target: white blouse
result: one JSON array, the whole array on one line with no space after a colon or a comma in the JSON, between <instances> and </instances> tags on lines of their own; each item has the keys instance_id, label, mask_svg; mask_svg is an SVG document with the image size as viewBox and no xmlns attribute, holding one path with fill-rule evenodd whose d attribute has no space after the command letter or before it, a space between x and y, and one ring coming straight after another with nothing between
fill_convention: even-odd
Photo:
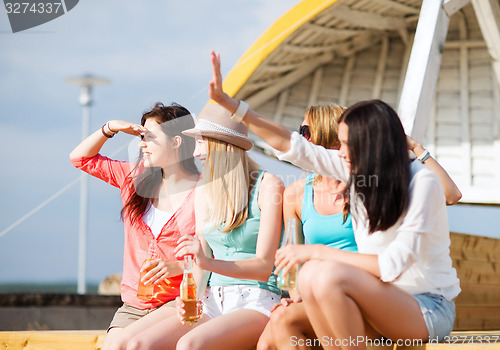
<instances>
[{"instance_id":1,"label":"white blouse","mask_svg":"<svg viewBox=\"0 0 500 350\"><path fill-rule=\"evenodd\" d=\"M401 217L397 223L387 230L369 234L368 216L361 199L357 198L352 187L351 192L351 210L354 232L359 253L378 255L378 261L382 281L393 283L411 294L430 293L442 295L448 300L453 300L460 292L459 281L450 256L450 240L444 192L436 174L418 161L413 161L410 166L411 173L409 206L405 215ZM349 169L345 161L338 156L338 151L327 149L309 142L295 131L291 137L291 149L286 153L278 152L278 159L290 162L303 169L347 182L349 178ZM357 179L357 181L375 182L375 178L369 179Z\"/></svg>"},{"instance_id":2,"label":"white blouse","mask_svg":"<svg viewBox=\"0 0 500 350\"><path fill-rule=\"evenodd\" d=\"M150 228L155 238L159 236L162 230L165 225L170 219L174 213L169 213L158 209L151 204L147 211L143 216L143 220Z\"/></svg>"}]
</instances>

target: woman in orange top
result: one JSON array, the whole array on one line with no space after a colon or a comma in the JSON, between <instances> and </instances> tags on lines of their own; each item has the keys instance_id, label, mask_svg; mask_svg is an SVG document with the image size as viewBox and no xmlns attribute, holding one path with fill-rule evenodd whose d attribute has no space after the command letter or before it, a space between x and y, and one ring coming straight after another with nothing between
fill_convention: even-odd
<instances>
[{"instance_id":1,"label":"woman in orange top","mask_svg":"<svg viewBox=\"0 0 500 350\"><path fill-rule=\"evenodd\" d=\"M121 286L121 296L124 304L116 313L109 328L103 349L125 349L128 340L162 319L175 313L175 299L179 294L179 286L182 279L182 263L175 258L174 250L180 237L186 234L195 235L194 188L200 176L193 160L194 140L190 137L183 135L182 131L194 127L194 120L188 110L178 105L164 106L158 103L154 108L143 114L140 125L119 120L111 120L79 144L70 154L71 161L74 166L120 189L123 204L122 215L125 231L125 241L123 275ZM139 157L136 164L110 159L99 154L102 145L120 131L132 135L141 137ZM139 284L148 291L138 295ZM140 279L141 273L146 274Z\"/></svg>"}]
</instances>

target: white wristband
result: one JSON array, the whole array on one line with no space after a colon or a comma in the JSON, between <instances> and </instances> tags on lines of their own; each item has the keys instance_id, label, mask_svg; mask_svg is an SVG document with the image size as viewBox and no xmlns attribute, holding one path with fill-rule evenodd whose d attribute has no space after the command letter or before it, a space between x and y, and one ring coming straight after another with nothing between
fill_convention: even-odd
<instances>
[{"instance_id":1,"label":"white wristband","mask_svg":"<svg viewBox=\"0 0 500 350\"><path fill-rule=\"evenodd\" d=\"M234 114L231 115L231 119L232 119L237 122L241 122L244 118L249 109L249 105L245 102L242 100L240 100L238 107Z\"/></svg>"},{"instance_id":2,"label":"white wristband","mask_svg":"<svg viewBox=\"0 0 500 350\"><path fill-rule=\"evenodd\" d=\"M423 163L429 158L430 154L430 152L426 149L424 149L424 151L421 155L417 157L418 160Z\"/></svg>"}]
</instances>

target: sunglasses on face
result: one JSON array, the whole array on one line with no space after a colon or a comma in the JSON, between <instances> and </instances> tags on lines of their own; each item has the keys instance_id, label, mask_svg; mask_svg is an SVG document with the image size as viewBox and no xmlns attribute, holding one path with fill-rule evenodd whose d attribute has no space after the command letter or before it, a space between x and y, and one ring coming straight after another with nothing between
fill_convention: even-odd
<instances>
[{"instance_id":1,"label":"sunglasses on face","mask_svg":"<svg viewBox=\"0 0 500 350\"><path fill-rule=\"evenodd\" d=\"M304 138L309 139L310 139L311 136L309 126L307 125L301 125L299 129L299 134L303 136Z\"/></svg>"}]
</instances>

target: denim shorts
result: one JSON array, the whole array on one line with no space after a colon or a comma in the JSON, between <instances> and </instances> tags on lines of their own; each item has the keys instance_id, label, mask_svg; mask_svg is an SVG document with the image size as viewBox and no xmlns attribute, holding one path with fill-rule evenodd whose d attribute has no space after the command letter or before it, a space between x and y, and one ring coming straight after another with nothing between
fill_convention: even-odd
<instances>
[{"instance_id":1,"label":"denim shorts","mask_svg":"<svg viewBox=\"0 0 500 350\"><path fill-rule=\"evenodd\" d=\"M420 294L414 295L421 309L429 334L429 341L442 341L444 337L448 336L453 328L456 314L455 309L455 301L448 301L447 299L440 295L429 293Z\"/></svg>"},{"instance_id":2,"label":"denim shorts","mask_svg":"<svg viewBox=\"0 0 500 350\"><path fill-rule=\"evenodd\" d=\"M251 287L243 285L235 285L233 286L214 286L208 287L203 298L203 313L212 318L238 310L243 309L247 309L257 311L269 317L271 308L276 304L280 302L280 296L268 290L255 287Z\"/></svg>"}]
</instances>

